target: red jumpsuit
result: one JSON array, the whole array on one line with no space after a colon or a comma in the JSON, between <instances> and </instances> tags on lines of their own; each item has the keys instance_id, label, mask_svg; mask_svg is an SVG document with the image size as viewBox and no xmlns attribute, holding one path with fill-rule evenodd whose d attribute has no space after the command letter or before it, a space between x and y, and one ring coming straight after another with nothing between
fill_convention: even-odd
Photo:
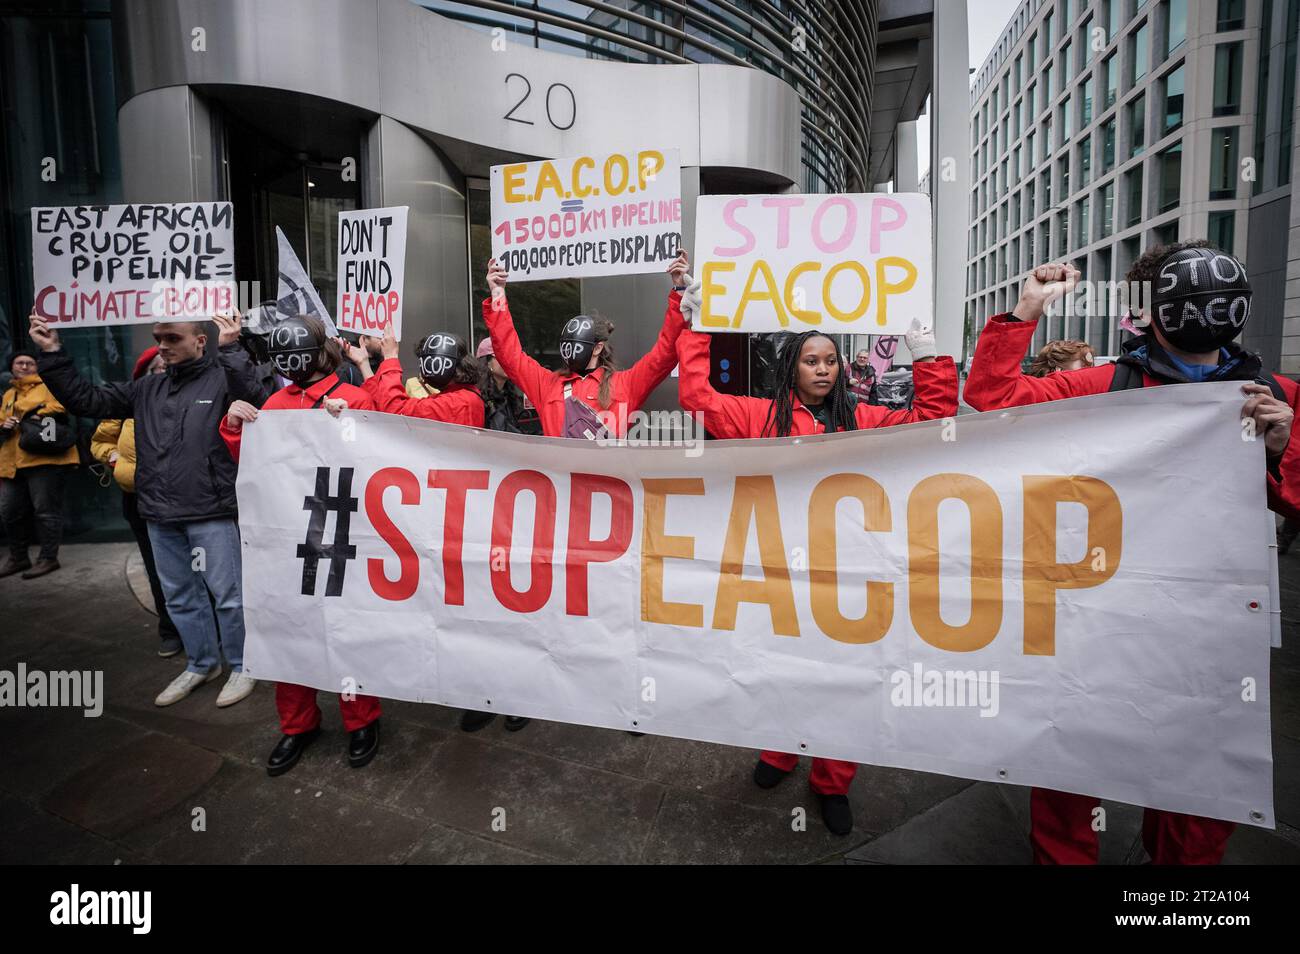
<instances>
[{"instance_id":1,"label":"red jumpsuit","mask_svg":"<svg viewBox=\"0 0 1300 954\"><path fill-rule=\"evenodd\" d=\"M378 410L370 395L361 388L341 382L333 373L303 389L293 383L271 395L261 409L308 409L320 406L327 391L329 398L347 400L350 409ZM310 687L280 682L276 686L276 704L283 734L289 735L301 734L318 728L322 715L316 701L316 690ZM349 732L364 728L381 716L380 702L375 696L357 695L350 701L340 694L339 703L344 729ZM230 428L224 417L220 426L220 432L234 459L238 462L242 431Z\"/></svg>"},{"instance_id":2,"label":"red jumpsuit","mask_svg":"<svg viewBox=\"0 0 1300 954\"><path fill-rule=\"evenodd\" d=\"M1019 368L1032 340L1038 321L1018 322L1006 313L991 317L980 336L963 396L966 403L977 410L991 410L1108 392L1116 368L1112 364L1055 373L1042 378L1022 374ZM1098 835L1092 828L1093 812L1100 800L1089 796L1037 788L1031 791L1031 840L1036 864L1096 864L1098 859ZM1218 864L1235 825L1231 822L1147 808L1144 814L1143 843L1154 864ZM1300 501L1300 441L1292 440L1284 453L1278 469L1282 479L1267 475L1269 508L1293 516ZM1276 377L1291 407L1300 411L1300 386L1287 378ZM1162 381L1144 373L1143 387L1159 386Z\"/></svg>"},{"instance_id":3,"label":"red jumpsuit","mask_svg":"<svg viewBox=\"0 0 1300 954\"><path fill-rule=\"evenodd\" d=\"M571 385L571 395L596 411L602 411L598 396L605 369L599 368L583 374L549 371L523 351L503 294L496 309L493 297L483 300L483 313L497 359L509 379L519 387L537 409L544 436L564 437L566 385ZM639 409L647 397L671 372L677 361L675 344L684 324L679 308L680 292L670 293L663 327L653 348L629 369L614 372L610 387L611 433L622 437L626 431L628 415Z\"/></svg>"},{"instance_id":4,"label":"red jumpsuit","mask_svg":"<svg viewBox=\"0 0 1300 954\"><path fill-rule=\"evenodd\" d=\"M769 419L772 403L770 399L720 394L709 383L711 335L685 330L676 343L679 362L679 402L687 412L703 412L703 424L710 434L719 439L760 438ZM913 367L915 398L912 410L890 410L860 400L855 409L857 428L866 429L952 417L957 414L957 379L955 365L950 357L942 356L931 362L916 363ZM846 794L857 768L854 762L814 757L809 786L816 792L826 795ZM824 433L824 427L795 394L790 437ZM761 760L783 771L793 770L798 762L798 755L763 750ZM674 300L669 307L675 310L678 305Z\"/></svg>"},{"instance_id":5,"label":"red jumpsuit","mask_svg":"<svg viewBox=\"0 0 1300 954\"><path fill-rule=\"evenodd\" d=\"M438 394L424 398L412 398L405 392L400 361L394 357L383 361L374 375L366 381L362 387L380 411L391 414L415 417L480 428L484 427L485 419L484 403L478 389L452 381Z\"/></svg>"}]
</instances>

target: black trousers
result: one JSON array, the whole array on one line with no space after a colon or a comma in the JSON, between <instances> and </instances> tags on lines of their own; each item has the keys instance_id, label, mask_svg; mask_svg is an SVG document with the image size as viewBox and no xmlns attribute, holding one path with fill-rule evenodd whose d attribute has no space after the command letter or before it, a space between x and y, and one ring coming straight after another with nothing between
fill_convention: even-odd
<instances>
[{"instance_id":1,"label":"black trousers","mask_svg":"<svg viewBox=\"0 0 1300 954\"><path fill-rule=\"evenodd\" d=\"M18 468L13 478L0 479L0 512L8 537L11 554L16 561L27 561L33 536L33 526L40 546L39 560L56 560L64 526L63 505L66 483L77 464L49 464Z\"/></svg>"},{"instance_id":2,"label":"black trousers","mask_svg":"<svg viewBox=\"0 0 1300 954\"><path fill-rule=\"evenodd\" d=\"M139 515L136 494L123 492L122 513L132 530L144 562L149 581L151 593L159 619L159 634L161 639L180 638L178 632L167 611L165 598L157 570L151 543L148 534L146 521Z\"/></svg>"}]
</instances>

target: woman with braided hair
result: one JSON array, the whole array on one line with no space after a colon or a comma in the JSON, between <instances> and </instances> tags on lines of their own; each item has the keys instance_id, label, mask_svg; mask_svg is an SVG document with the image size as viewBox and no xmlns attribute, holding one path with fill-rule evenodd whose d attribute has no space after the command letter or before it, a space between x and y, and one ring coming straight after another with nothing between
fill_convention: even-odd
<instances>
[{"instance_id":1,"label":"woman with braided hair","mask_svg":"<svg viewBox=\"0 0 1300 954\"><path fill-rule=\"evenodd\" d=\"M849 391L835 342L823 332L814 330L787 336L779 355L776 398L770 399L721 394L710 386L710 336L687 329L678 337L679 402L687 412L702 412L704 428L716 439L789 437L873 428L955 416L957 412L957 378L954 362L947 356L937 358L933 331L916 320L905 337L914 359L915 402L912 410L891 410L864 402ZM832 833L846 836L853 828L853 818L846 794L856 771L855 763L814 757L810 780L811 789L819 796L823 821ZM754 782L762 788L773 788L797 766L797 755L764 750L753 772ZM680 304L688 324L698 312L700 284L685 277L688 288Z\"/></svg>"}]
</instances>

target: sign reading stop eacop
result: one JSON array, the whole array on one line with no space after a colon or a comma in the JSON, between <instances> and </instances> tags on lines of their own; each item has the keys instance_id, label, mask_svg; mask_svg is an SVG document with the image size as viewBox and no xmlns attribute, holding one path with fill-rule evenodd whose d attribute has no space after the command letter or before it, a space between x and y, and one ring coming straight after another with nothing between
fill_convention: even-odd
<instances>
[{"instance_id":1,"label":"sign reading stop eacop","mask_svg":"<svg viewBox=\"0 0 1300 954\"><path fill-rule=\"evenodd\" d=\"M914 318L932 321L932 258L930 200L925 194L800 195L699 196L697 207L695 250L703 304L700 319L701 330L751 332L823 330L829 333L889 334L905 332Z\"/></svg>"},{"instance_id":2,"label":"sign reading stop eacop","mask_svg":"<svg viewBox=\"0 0 1300 954\"><path fill-rule=\"evenodd\" d=\"M391 322L395 335L400 341L408 206L343 212L339 213L337 279L338 293L336 324L339 330L379 337Z\"/></svg>"}]
</instances>

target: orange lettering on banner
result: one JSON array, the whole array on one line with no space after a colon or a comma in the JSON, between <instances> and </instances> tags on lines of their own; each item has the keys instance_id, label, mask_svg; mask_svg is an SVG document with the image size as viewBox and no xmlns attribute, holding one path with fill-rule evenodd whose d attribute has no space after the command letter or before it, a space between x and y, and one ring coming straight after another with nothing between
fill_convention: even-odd
<instances>
[{"instance_id":1,"label":"orange lettering on banner","mask_svg":"<svg viewBox=\"0 0 1300 954\"><path fill-rule=\"evenodd\" d=\"M571 475L570 511L566 556L566 614L588 616L588 564L595 562L610 562L623 555L630 544L632 529L633 495L629 484L617 478L603 475L576 473ZM609 536L601 540L592 540L591 533L593 496L600 493L610 499L611 512Z\"/></svg>"},{"instance_id":2,"label":"orange lettering on banner","mask_svg":"<svg viewBox=\"0 0 1300 954\"><path fill-rule=\"evenodd\" d=\"M975 651L987 645L997 636L1002 617L1002 568L1003 520L1000 502L994 490L982 480L966 474L946 473L925 478L913 488L908 500L909 608L913 628L921 638L936 648L957 652ZM970 512L971 544L970 579L970 613L968 621L960 626L948 625L940 615L940 561L938 515L939 504L945 499L961 499Z\"/></svg>"},{"instance_id":3,"label":"orange lettering on banner","mask_svg":"<svg viewBox=\"0 0 1300 954\"><path fill-rule=\"evenodd\" d=\"M1024 514L1023 530L1024 650L1025 655L1055 655L1056 593L1058 589L1090 588L1099 585L1114 575L1121 558L1123 527L1122 507L1112 486L1096 478L1084 476L1024 476L1023 480ZM1057 563L1057 505L1063 502L1081 503L1087 510L1087 541L1083 557L1077 562L1066 564Z\"/></svg>"},{"instance_id":4,"label":"orange lettering on banner","mask_svg":"<svg viewBox=\"0 0 1300 954\"><path fill-rule=\"evenodd\" d=\"M874 642L882 638L889 629L894 609L894 588L892 583L868 580L865 584L867 595L865 616L855 619L846 618L840 611L836 511L839 500L850 498L858 500L863 508L863 531L891 531L891 515L887 495L879 483L863 474L845 473L829 476L818 483L809 500L808 521L810 597L813 616L817 624L826 635L840 642L858 644Z\"/></svg>"},{"instance_id":5,"label":"orange lettering on banner","mask_svg":"<svg viewBox=\"0 0 1300 954\"><path fill-rule=\"evenodd\" d=\"M768 604L774 635L800 636L785 546L782 538L774 477L767 475L736 477L731 511L723 551L712 626L716 629L735 630L738 603L743 602ZM751 524L756 528L763 580L747 580L743 578L745 548Z\"/></svg>"},{"instance_id":6,"label":"orange lettering on banner","mask_svg":"<svg viewBox=\"0 0 1300 954\"><path fill-rule=\"evenodd\" d=\"M491 538L493 558L491 562L491 581L494 593L505 608L523 613L534 612L542 608L549 599L552 582L552 561L556 522L556 490L550 479L541 472L529 471L513 471L503 479L497 490L494 503ZM527 590L519 591L514 588L511 578L510 557L513 540L515 502L518 494L529 491L534 498L533 538L530 553L531 578ZM504 560L495 559L496 554L504 554Z\"/></svg>"},{"instance_id":7,"label":"orange lettering on banner","mask_svg":"<svg viewBox=\"0 0 1300 954\"><path fill-rule=\"evenodd\" d=\"M706 492L703 478L643 478L643 529L641 571L642 620L703 629L703 606L699 604L665 602L663 596L664 558L694 560L694 537L665 534L666 498L671 495L703 496Z\"/></svg>"},{"instance_id":8,"label":"orange lettering on banner","mask_svg":"<svg viewBox=\"0 0 1300 954\"><path fill-rule=\"evenodd\" d=\"M417 505L420 499L419 482L413 473L400 467L389 467L378 470L367 483L365 493L366 515L374 529L389 546L398 560L399 573L395 580L390 580L384 570L384 559L371 557L367 562L368 579L373 591L384 600L403 601L415 594L419 580L419 560L413 546L388 515L384 507L384 492L391 487L399 489L399 502L404 506Z\"/></svg>"}]
</instances>

